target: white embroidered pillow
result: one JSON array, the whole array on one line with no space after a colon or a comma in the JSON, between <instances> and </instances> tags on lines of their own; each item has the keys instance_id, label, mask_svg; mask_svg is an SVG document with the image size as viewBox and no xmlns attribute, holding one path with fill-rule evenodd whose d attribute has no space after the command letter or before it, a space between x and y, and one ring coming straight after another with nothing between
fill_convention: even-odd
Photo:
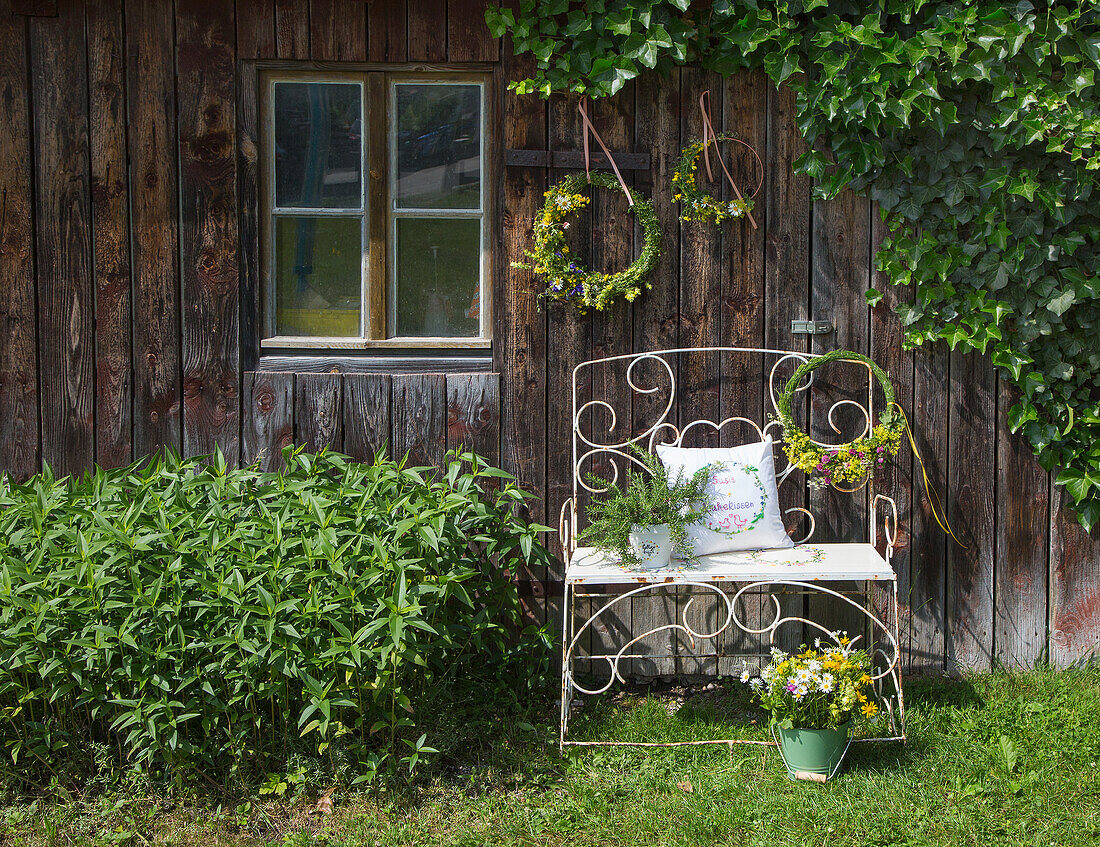
<instances>
[{"instance_id":1,"label":"white embroidered pillow","mask_svg":"<svg viewBox=\"0 0 1100 847\"><path fill-rule=\"evenodd\" d=\"M656 452L672 478L689 477L702 467L708 467L708 492L712 500L712 507L702 520L688 527L688 538L697 556L762 549L783 548L794 546L784 527L780 509L770 435L763 441L730 448L685 448L658 444Z\"/></svg>"}]
</instances>

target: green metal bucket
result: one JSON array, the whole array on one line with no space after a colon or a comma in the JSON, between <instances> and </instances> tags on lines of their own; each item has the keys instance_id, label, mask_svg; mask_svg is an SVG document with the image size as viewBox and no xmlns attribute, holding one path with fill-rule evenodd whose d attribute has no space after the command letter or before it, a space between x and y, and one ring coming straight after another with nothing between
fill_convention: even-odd
<instances>
[{"instance_id":1,"label":"green metal bucket","mask_svg":"<svg viewBox=\"0 0 1100 847\"><path fill-rule=\"evenodd\" d=\"M776 732L785 764L792 779L813 779L823 781L833 775L843 758L848 746L851 723L836 729L805 729L801 728L787 729L777 728Z\"/></svg>"}]
</instances>

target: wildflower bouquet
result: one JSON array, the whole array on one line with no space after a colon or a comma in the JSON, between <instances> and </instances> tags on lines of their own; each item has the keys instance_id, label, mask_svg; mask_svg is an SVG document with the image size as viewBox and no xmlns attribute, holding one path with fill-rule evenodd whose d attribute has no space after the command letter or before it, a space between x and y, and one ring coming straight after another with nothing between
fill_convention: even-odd
<instances>
[{"instance_id":1,"label":"wildflower bouquet","mask_svg":"<svg viewBox=\"0 0 1100 847\"><path fill-rule=\"evenodd\" d=\"M780 728L827 729L841 729L855 717L875 718L879 707L867 697L872 688L871 663L867 652L855 648L852 642L843 634L837 634L835 646L823 646L818 638L813 649L803 648L798 654L791 654L772 648L772 661L755 676L746 668L740 679L750 686L758 703L771 714L772 724Z\"/></svg>"}]
</instances>

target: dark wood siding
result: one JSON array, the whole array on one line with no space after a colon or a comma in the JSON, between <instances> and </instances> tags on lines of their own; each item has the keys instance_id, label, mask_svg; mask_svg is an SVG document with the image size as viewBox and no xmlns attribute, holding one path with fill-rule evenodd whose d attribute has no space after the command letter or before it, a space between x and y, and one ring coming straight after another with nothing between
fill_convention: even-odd
<instances>
[{"instance_id":1,"label":"dark wood siding","mask_svg":"<svg viewBox=\"0 0 1100 847\"><path fill-rule=\"evenodd\" d=\"M826 318L838 325L837 336L815 340L815 350L841 344L869 353L888 368L913 421L928 471L968 549L948 545L915 484L920 472L906 452L886 486L902 511L901 548L895 559L902 587L904 645L913 670L1074 661L1100 646L1100 541L1081 532L1045 473L1005 425L1012 398L983 358L936 348L906 352L889 305L911 294L876 282L872 256L884 232L875 210L855 196L811 203L809 182L789 169L802 150L790 91L776 89L758 72L724 80L692 67L638 79L610 100L592 104L592 117L613 149L650 152L652 167L627 177L654 198L664 235L664 252L651 289L631 307L583 318L537 307L538 280L509 264L529 244L529 228L549 181L566 172L533 166L494 169L493 369L500 374L347 372L340 357L261 359L256 341L259 310L257 61L467 63L496 69L489 153L498 162L503 148L578 150L582 143L575 99L515 98L504 89L531 66L488 35L482 16L488 0L237 0L58 0L56 17L24 16L0 0L0 271L0 467L24 478L47 460L62 473L122 463L166 446L198 454L220 447L230 458L276 468L285 445L330 446L367 460L380 451L436 462L447 448L466 445L500 462L540 497L529 505L531 518L553 525L569 491L571 371L583 358L707 343L811 350L807 337L790 335L791 319ZM754 211L759 230L744 223L708 231L678 221L668 182L680 147L699 134L698 96L709 89L715 124L758 147L766 174ZM681 363L682 417L764 409L764 373L741 363L699 354ZM621 266L639 251L641 237L619 196L599 194L577 250L601 267ZM824 512L821 531L834 538L856 538L867 503L792 486L786 507L811 502ZM524 575L530 619L556 621L560 611L560 566ZM657 621L683 602L673 594L636 601L622 624ZM620 410L619 428L637 432L653 409L649 397ZM818 391L795 409L806 425L820 430L827 392ZM689 658L635 664L639 673L660 674L699 669ZM756 165L743 155L733 164L741 186L756 184ZM886 303L868 310L863 293L869 285L886 290ZM580 385L582 397L624 386Z\"/></svg>"}]
</instances>

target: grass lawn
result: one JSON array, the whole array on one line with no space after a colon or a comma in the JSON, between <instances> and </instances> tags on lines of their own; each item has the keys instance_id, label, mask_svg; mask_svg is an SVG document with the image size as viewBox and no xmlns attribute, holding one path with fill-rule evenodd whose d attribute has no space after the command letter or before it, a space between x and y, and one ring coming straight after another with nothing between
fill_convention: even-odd
<instances>
[{"instance_id":1,"label":"grass lawn","mask_svg":"<svg viewBox=\"0 0 1100 847\"><path fill-rule=\"evenodd\" d=\"M789 782L776 753L755 748L686 748L666 750L590 749L558 758L549 706L543 718L491 723L483 744L436 764L436 772L401 790L370 794L335 791L332 815L311 814L317 793L309 788L296 799L263 797L244 802L171 796L137 785L58 800L8 799L0 812L0 844L10 847L62 844L267 845L484 845L488 844L659 845L1063 845L1100 844L1100 670L997 673L953 681L911 681L907 686L910 743L855 746L840 776L828 785ZM601 732L658 734L667 739L698 738L744 726L746 716L737 683L721 689L648 697L637 695L587 705L574 724L578 739Z\"/></svg>"}]
</instances>

